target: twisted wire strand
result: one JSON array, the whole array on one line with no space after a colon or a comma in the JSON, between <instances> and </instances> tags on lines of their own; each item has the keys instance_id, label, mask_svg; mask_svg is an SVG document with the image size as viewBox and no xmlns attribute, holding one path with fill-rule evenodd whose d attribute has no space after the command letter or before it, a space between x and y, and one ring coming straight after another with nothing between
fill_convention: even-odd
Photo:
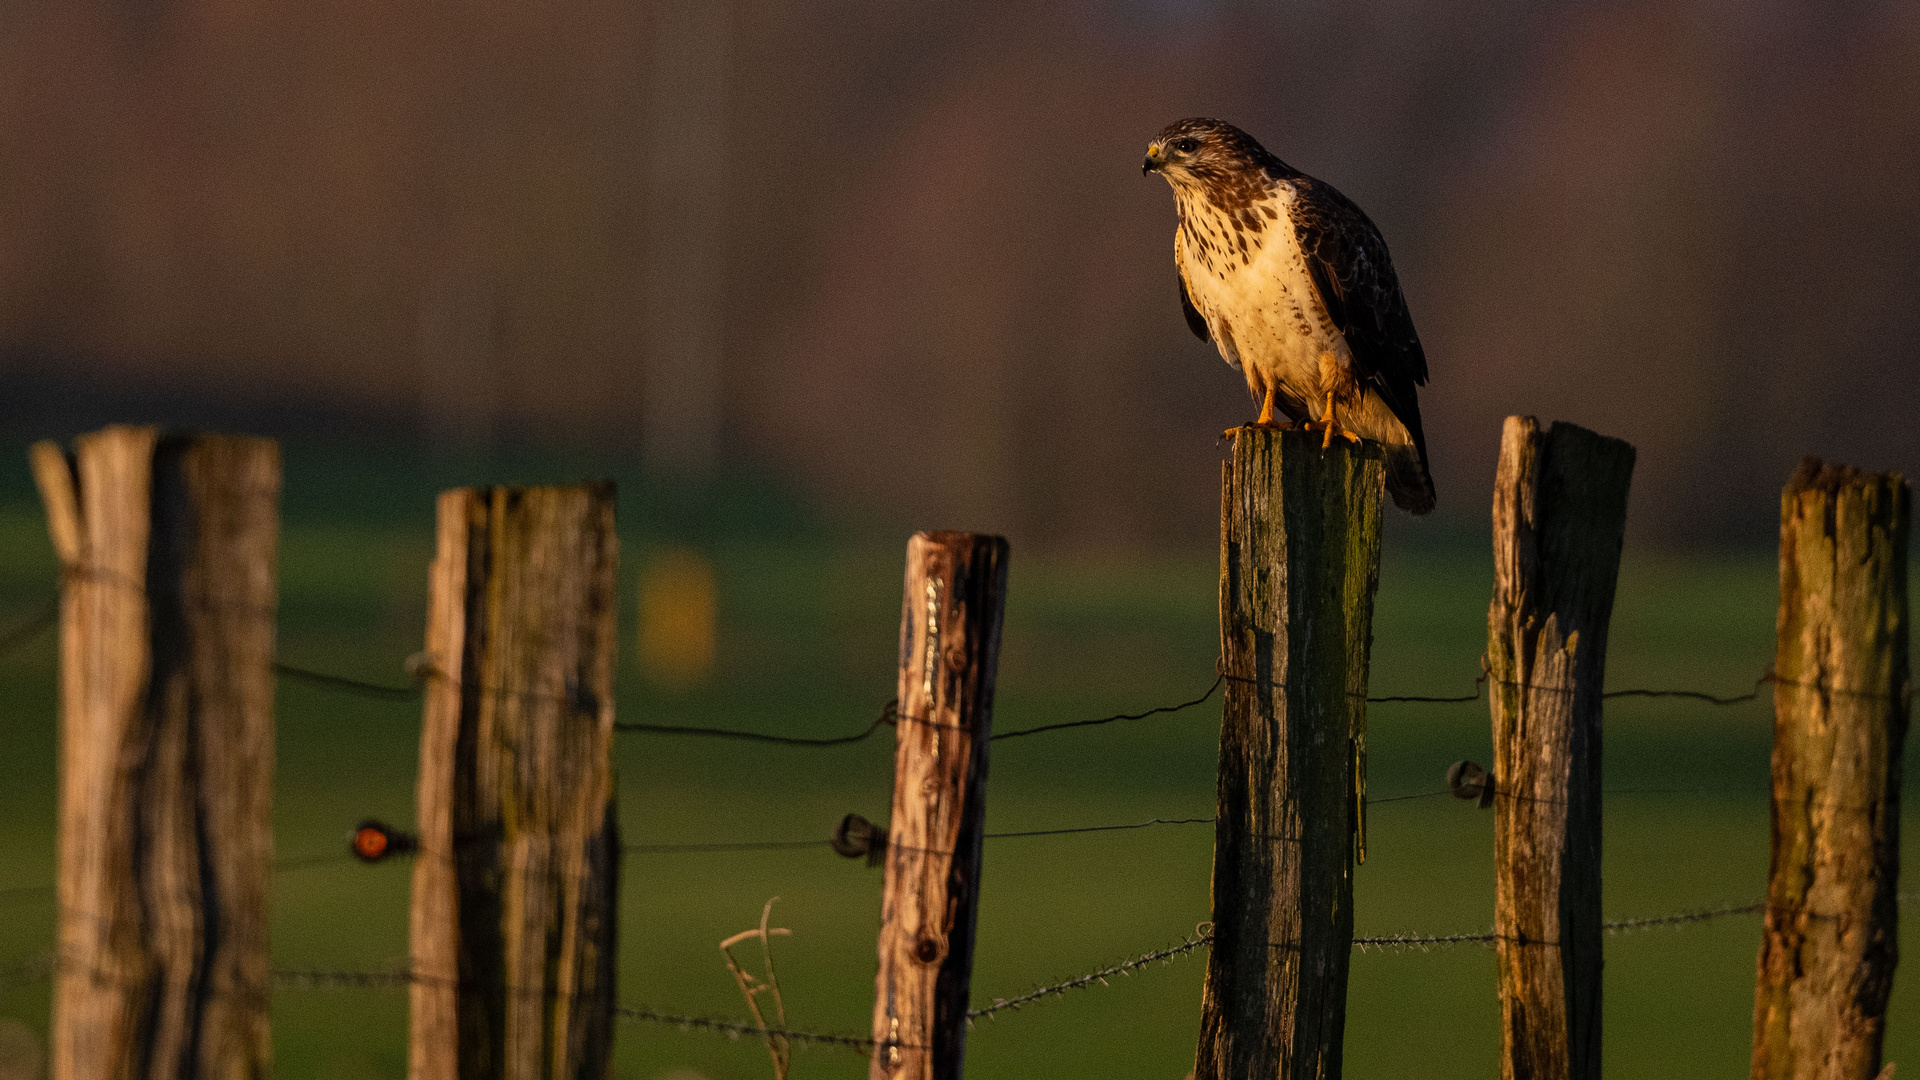
<instances>
[{"instance_id":1,"label":"twisted wire strand","mask_svg":"<svg viewBox=\"0 0 1920 1080\"><path fill-rule=\"evenodd\" d=\"M1375 936L1356 936L1353 940L1353 946L1362 952L1373 951L1399 951L1414 949L1424 952L1437 948L1461 944L1491 944L1500 940L1500 935L1491 932L1436 935L1424 935L1407 933Z\"/></svg>"},{"instance_id":2,"label":"twisted wire strand","mask_svg":"<svg viewBox=\"0 0 1920 1080\"><path fill-rule=\"evenodd\" d=\"M1615 934L1685 925L1709 921L1729 916L1760 914L1767 909L1767 901L1755 903L1693 910L1659 916L1628 918L1606 921L1602 926L1607 934ZM1896 898L1898 902L1905 902L1909 897L1902 895Z\"/></svg>"},{"instance_id":3,"label":"twisted wire strand","mask_svg":"<svg viewBox=\"0 0 1920 1080\"><path fill-rule=\"evenodd\" d=\"M1167 962L1213 944L1212 925L1202 922L1193 935L1178 944L1150 952L1008 998L994 998L990 1004L970 1010L968 1023L1077 989L1087 988L1095 984L1110 985L1108 980L1159 962ZM1353 946L1364 952L1426 951L1466 944L1490 946L1502 940L1497 932L1438 934L1410 933L1354 937ZM1761 914L1768 905L1763 902L1692 910L1660 915L1608 920L1601 925L1604 932L1613 935L1703 923L1727 917ZM1913 902L1920 893L1900 893L1895 900L1903 905Z\"/></svg>"},{"instance_id":4,"label":"twisted wire strand","mask_svg":"<svg viewBox=\"0 0 1920 1080\"><path fill-rule=\"evenodd\" d=\"M841 1033L771 1027L763 1029L755 1024L699 1015L671 1013L645 1007L614 1005L612 1015L623 1020L718 1033L736 1039L742 1037L779 1037L799 1045L822 1045L864 1050L874 1045L870 1037ZM272 984L294 990L347 989L351 990L405 988L415 985L455 985L453 980L425 975L405 968L366 970L275 968L268 974ZM0 970L0 992L26 982L47 982L57 973L76 970L72 965L63 965L53 950L49 950ZM92 971L93 980L108 983L124 982L103 971ZM531 994L542 997L581 996L543 989ZM259 991L230 991L227 996L257 996Z\"/></svg>"},{"instance_id":5,"label":"twisted wire strand","mask_svg":"<svg viewBox=\"0 0 1920 1080\"><path fill-rule=\"evenodd\" d=\"M762 1028L755 1024L699 1015L670 1013L648 1008L616 1005L611 1010L616 1017L624 1020L679 1027L684 1031L710 1031L731 1037L780 1037L797 1044L828 1045L864 1049L873 1046L872 1038L842 1033L810 1031L777 1027ZM447 985L451 980L429 977L406 969L374 970L275 969L270 975L276 984L299 990L407 987L414 985ZM557 992L542 992L543 997L562 996Z\"/></svg>"},{"instance_id":6,"label":"twisted wire strand","mask_svg":"<svg viewBox=\"0 0 1920 1080\"><path fill-rule=\"evenodd\" d=\"M1213 944L1214 936L1211 924L1201 923L1195 932L1180 942L1009 997L1002 997L967 1012L968 1025L1077 989L1111 985L1110 980L1158 963L1166 964ZM730 1037L779 1037L799 1045L814 1044L866 1050L876 1044L869 1036L784 1028L762 1028L754 1024L688 1014L675 1014L639 1007L615 1006L612 1013L622 1019L724 1034ZM273 983L295 989L360 989L448 983L452 980L425 976L407 969L368 970L278 969L270 972ZM1758 914L1767 910L1764 902L1606 921L1602 928L1611 935L1697 924L1727 917ZM1354 937L1353 946L1363 951L1424 951L1464 944L1492 945L1502 939L1496 932L1433 935L1405 934ZM61 968L52 950L0 969L0 990L24 980L44 981ZM1900 893L1895 902L1910 904L1920 893ZM544 996L557 996L558 992L542 992Z\"/></svg>"},{"instance_id":7,"label":"twisted wire strand","mask_svg":"<svg viewBox=\"0 0 1920 1080\"><path fill-rule=\"evenodd\" d=\"M1002 1011L1016 1010L1037 1001L1095 984L1110 985L1109 978L1130 975L1133 971L1158 963L1165 964L1211 944L1213 936L1210 925L1202 923L1194 933L1180 943L1144 953L1129 959L1049 985L1038 987L1009 998L994 998L990 1004L969 1010L967 1020L970 1027L978 1019L994 1018Z\"/></svg>"}]
</instances>

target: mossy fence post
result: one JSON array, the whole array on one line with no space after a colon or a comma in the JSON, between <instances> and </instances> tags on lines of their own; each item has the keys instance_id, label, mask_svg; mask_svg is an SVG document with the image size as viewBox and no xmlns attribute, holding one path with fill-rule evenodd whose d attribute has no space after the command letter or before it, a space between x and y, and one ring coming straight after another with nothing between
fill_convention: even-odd
<instances>
[{"instance_id":1,"label":"mossy fence post","mask_svg":"<svg viewBox=\"0 0 1920 1080\"><path fill-rule=\"evenodd\" d=\"M1601 720L1608 629L1618 575L1635 450L1629 444L1560 422L1543 432L1532 417L1512 416L1505 423L1493 502L1494 593L1489 612L1488 675L1494 749L1497 967L1502 1027L1502 1080L1599 1080L1601 1057Z\"/></svg>"},{"instance_id":2,"label":"mossy fence post","mask_svg":"<svg viewBox=\"0 0 1920 1080\"><path fill-rule=\"evenodd\" d=\"M870 1077L874 1080L960 1080L962 1070L981 867L987 757L1007 577L1008 545L1001 537L955 532L922 532L910 539L907 554L899 655L894 786L886 850Z\"/></svg>"},{"instance_id":3,"label":"mossy fence post","mask_svg":"<svg viewBox=\"0 0 1920 1080\"><path fill-rule=\"evenodd\" d=\"M1898 856L1902 750L1910 713L1907 565L1911 489L1898 474L1872 474L1808 459L1782 492L1778 634L1774 679L1770 878L1756 983L1752 1076L1757 1080L1871 1080L1879 1073L1888 1001L1897 957Z\"/></svg>"},{"instance_id":4,"label":"mossy fence post","mask_svg":"<svg viewBox=\"0 0 1920 1080\"><path fill-rule=\"evenodd\" d=\"M1212 897L1213 942L1206 970L1197 1080L1238 1080L1248 1077L1330 1080L1339 1076L1353 923L1352 882L1364 802L1366 696L1373 601L1378 579L1383 478L1379 447L1338 443L1323 450L1317 436L1244 427L1235 432L1232 460L1223 466L1220 608L1221 655L1226 683L1221 737Z\"/></svg>"},{"instance_id":5,"label":"mossy fence post","mask_svg":"<svg viewBox=\"0 0 1920 1080\"><path fill-rule=\"evenodd\" d=\"M619 849L612 764L617 544L611 483L564 487L458 489L441 494L428 611L426 687L418 791L419 848L413 878L410 1077L414 1080L605 1080L611 1069Z\"/></svg>"},{"instance_id":6,"label":"mossy fence post","mask_svg":"<svg viewBox=\"0 0 1920 1080\"><path fill-rule=\"evenodd\" d=\"M77 438L71 458L53 443L36 443L30 455L63 571L60 645L60 765L57 952L50 1054L52 1080L143 1080L147 1077L263 1078L270 1071L267 899L272 857L271 808L279 450L267 440L117 426Z\"/></svg>"}]
</instances>

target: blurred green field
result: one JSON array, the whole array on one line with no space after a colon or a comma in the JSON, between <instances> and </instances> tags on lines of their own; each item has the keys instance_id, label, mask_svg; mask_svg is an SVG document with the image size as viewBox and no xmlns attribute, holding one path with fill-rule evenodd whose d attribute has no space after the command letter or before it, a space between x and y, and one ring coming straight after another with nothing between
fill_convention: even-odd
<instances>
[{"instance_id":1,"label":"blurred green field","mask_svg":"<svg viewBox=\"0 0 1920 1080\"><path fill-rule=\"evenodd\" d=\"M674 695L646 686L627 654L618 680L622 718L823 735L859 730L891 694L904 535L831 540L817 530L797 545L775 546L748 521L708 540L721 581L721 672L703 689ZM879 873L821 849L770 853L629 855L622 870L621 999L667 1012L745 1015L715 947L778 895L779 973L794 1027L863 1032L870 1016ZM283 681L279 690L276 841L279 859L323 859L276 875L273 952L279 968L380 968L405 963L408 868L345 860L346 831L363 816L411 824L418 710ZM1607 711L1606 912L1612 918L1752 901L1763 893L1767 859L1768 704L1718 708L1678 701L1618 701ZM1033 558L1014 550L996 723L1002 729L1179 702L1210 684L1215 650L1214 552L1166 560ZM981 1003L1179 940L1207 917L1211 830L1206 825L988 842L974 1000ZM886 818L891 740L809 751L629 734L618 745L621 826L629 844L821 838L848 811ZM282 537L281 657L294 664L391 682L421 639L432 514L424 497L344 520L300 509L319 497L289 468L289 520ZM991 762L989 829L1020 830L1211 815L1218 711L1213 704L1176 715L999 744ZM1745 1074L1758 920L1747 917L1608 939L1605 1056L1609 1076L1642 1078ZM1746 691L1772 654L1774 564L1769 553L1671 559L1630 551L1613 624L1610 683ZM972 1077L1092 1076L1177 1080L1191 1069L1204 957L1201 953L982 1024L968 1042ZM1348 1022L1348 1076L1485 1077L1497 1067L1492 953L1471 948L1355 956ZM1382 577L1373 660L1374 693L1469 693L1478 668L1491 570L1483 541L1429 540L1416 524L1395 520ZM0 660L0 969L50 944L54 806L54 643L50 634ZM1445 797L1377 806L1357 898L1360 933L1478 931L1492 923L1491 814ZM281 990L273 1000L277 1073L288 1080L400 1077L405 1071L406 997L402 990ZM1490 759L1485 702L1462 705L1375 705L1371 713L1371 789L1378 797L1435 790L1455 758ZM616 1075L634 1080L766 1078L772 1071L755 1043L628 1022L619 1027ZM51 593L54 569L36 507L18 499L0 515L0 628L31 616ZM1887 1055L1920 1062L1920 979L1909 962L1896 983ZM0 984L0 1015L46 1030L45 983ZM799 1049L794 1077L863 1076L866 1064L847 1050ZM636 532L623 540L629 627L633 573L655 538ZM1916 915L1908 908L1903 942L1914 956ZM1917 855L1910 796L1905 860Z\"/></svg>"}]
</instances>

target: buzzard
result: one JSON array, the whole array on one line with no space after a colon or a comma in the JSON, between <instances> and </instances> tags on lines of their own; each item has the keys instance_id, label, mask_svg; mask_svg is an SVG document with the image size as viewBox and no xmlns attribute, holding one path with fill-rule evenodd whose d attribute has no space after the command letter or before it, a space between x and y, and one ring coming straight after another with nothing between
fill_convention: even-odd
<instances>
[{"instance_id":1,"label":"buzzard","mask_svg":"<svg viewBox=\"0 0 1920 1080\"><path fill-rule=\"evenodd\" d=\"M1215 343L1226 361L1244 374L1254 399L1262 404L1257 425L1285 427L1273 417L1276 409L1300 427L1323 431L1323 446L1335 436L1370 439L1386 448L1387 488L1398 506L1416 515L1430 512L1435 501L1418 410L1417 388L1428 379L1425 357L1380 232L1359 207L1331 186L1290 167L1237 127L1215 119L1191 118L1172 123L1149 145L1142 173L1159 173L1175 192L1179 218L1174 253L1186 321L1198 338Z\"/></svg>"}]
</instances>

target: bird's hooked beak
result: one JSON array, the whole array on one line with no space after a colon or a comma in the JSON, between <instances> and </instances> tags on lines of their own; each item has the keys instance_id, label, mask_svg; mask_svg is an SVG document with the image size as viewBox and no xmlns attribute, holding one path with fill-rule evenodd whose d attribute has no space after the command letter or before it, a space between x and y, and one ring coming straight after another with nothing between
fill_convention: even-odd
<instances>
[{"instance_id":1,"label":"bird's hooked beak","mask_svg":"<svg viewBox=\"0 0 1920 1080\"><path fill-rule=\"evenodd\" d=\"M1143 175L1149 174L1157 170L1164 162L1161 143L1157 141L1149 144L1142 168Z\"/></svg>"}]
</instances>

